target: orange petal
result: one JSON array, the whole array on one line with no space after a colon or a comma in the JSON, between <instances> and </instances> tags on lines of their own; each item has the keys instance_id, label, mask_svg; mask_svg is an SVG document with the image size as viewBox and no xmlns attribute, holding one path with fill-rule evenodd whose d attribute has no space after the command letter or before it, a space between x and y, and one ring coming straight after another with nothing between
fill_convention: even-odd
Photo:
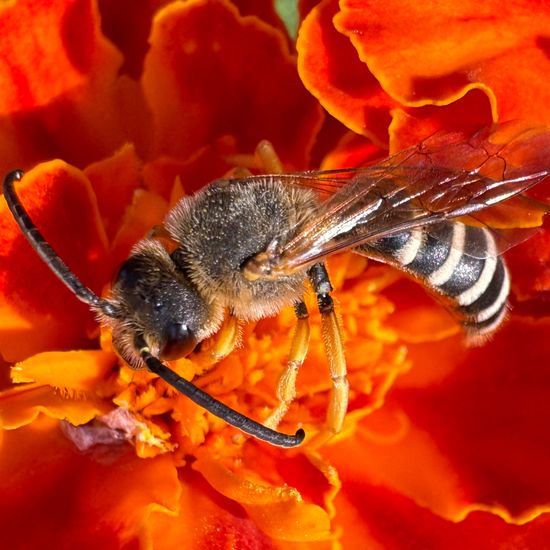
<instances>
[{"instance_id":1,"label":"orange petal","mask_svg":"<svg viewBox=\"0 0 550 550\"><path fill-rule=\"evenodd\" d=\"M238 8L240 15L252 15L257 17L269 24L269 25L282 31L285 31L285 26L281 20L275 7L276 3L274 0L270 0L265 2L259 2L256 0L232 0L232 3Z\"/></svg>"},{"instance_id":2,"label":"orange petal","mask_svg":"<svg viewBox=\"0 0 550 550\"><path fill-rule=\"evenodd\" d=\"M301 26L297 44L299 59L298 67L300 76L306 87L320 102L327 111L356 133L366 136L377 144L387 143L387 128L390 122L390 109L397 105L382 89L367 67L357 59L357 55L349 41L335 30L332 20L338 9L338 2L334 0L325 0L311 10Z\"/></svg>"},{"instance_id":3,"label":"orange petal","mask_svg":"<svg viewBox=\"0 0 550 550\"><path fill-rule=\"evenodd\" d=\"M550 110L545 110L548 103L548 86L541 84L540 75L548 74L550 63L545 52L545 43L538 37L545 36L550 20L550 11L530 2L518 2L504 6L495 0L483 4L470 0L463 2L448 0L441 2L427 15L425 7L417 3L396 1L374 3L363 0L345 0L340 3L341 12L335 17L335 26L350 39L357 51L357 56L368 65L386 91L395 99L408 106L421 106L427 104L447 104L463 96L470 90L477 88L485 92L503 120L518 118L546 122L550 121Z\"/></svg>"},{"instance_id":4,"label":"orange petal","mask_svg":"<svg viewBox=\"0 0 550 550\"><path fill-rule=\"evenodd\" d=\"M161 224L168 210L168 203L161 197L155 193L144 190L138 190L134 193L132 202L127 208L118 230L113 240L111 248L110 260L113 266L120 267L126 258L129 256L132 246L141 239L147 236L156 224Z\"/></svg>"},{"instance_id":5,"label":"orange petal","mask_svg":"<svg viewBox=\"0 0 550 550\"><path fill-rule=\"evenodd\" d=\"M97 398L93 395L80 397L61 392L51 387L34 384L28 384L3 392L0 396L1 407L0 422L3 428L8 430L32 424L43 413L49 417L61 420L66 420L74 425L85 424L99 415L107 413L112 407L110 403Z\"/></svg>"},{"instance_id":6,"label":"orange petal","mask_svg":"<svg viewBox=\"0 0 550 550\"><path fill-rule=\"evenodd\" d=\"M1 80L12 84L3 88L0 98L0 111L4 114L18 112L45 105L62 95L87 84L90 72L94 70L98 57L113 55L112 46L98 34L98 20L92 2L86 1L70 4L62 0L55 0L45 3L28 0L23 0L13 4L4 4L0 12L0 48L4 53L0 74Z\"/></svg>"},{"instance_id":7,"label":"orange petal","mask_svg":"<svg viewBox=\"0 0 550 550\"><path fill-rule=\"evenodd\" d=\"M171 517L165 514L153 513L150 521L152 525L152 538L156 550L172 550L177 547L193 550L205 550L211 548L277 548L278 546L270 537L261 531L252 519L248 517L239 504L221 495L209 485L199 473L192 471L189 467L180 471L182 477L180 506L181 512L177 517Z\"/></svg>"},{"instance_id":8,"label":"orange petal","mask_svg":"<svg viewBox=\"0 0 550 550\"><path fill-rule=\"evenodd\" d=\"M153 510L161 514L173 514L177 511L180 487L176 471L169 456L162 456L147 460L136 458L132 450L125 446L104 449L95 454L80 454L63 435L56 422L45 417L28 427L5 432L0 455L0 468L3 473L0 482L0 489L3 495L0 514L4 545L13 548L20 547L35 548L44 547L44 540L55 541L56 547L77 548L108 548L135 547L150 543L148 531L148 517Z\"/></svg>"},{"instance_id":9,"label":"orange petal","mask_svg":"<svg viewBox=\"0 0 550 550\"><path fill-rule=\"evenodd\" d=\"M349 132L340 140L336 147L331 150L324 158L320 167L324 170L338 169L344 167L355 167L373 163L377 160L387 156L387 152L373 144L370 140L356 134Z\"/></svg>"},{"instance_id":10,"label":"orange petal","mask_svg":"<svg viewBox=\"0 0 550 550\"><path fill-rule=\"evenodd\" d=\"M432 342L447 338L459 332L460 328L457 322L451 315L434 297L429 295L420 283L402 277L398 282L385 290L384 294L392 303L396 304L395 310L388 319L388 325L396 331L400 339L408 343Z\"/></svg>"},{"instance_id":11,"label":"orange petal","mask_svg":"<svg viewBox=\"0 0 550 550\"><path fill-rule=\"evenodd\" d=\"M91 324L92 316L87 306L79 302L48 268L26 241L2 198L0 204L0 346L5 360L15 361L47 349L89 346L85 327ZM97 293L109 278L106 262L106 239L97 208L96 200L88 180L77 170L59 161L53 161L39 166L28 173L17 187L22 202L47 240L81 280Z\"/></svg>"},{"instance_id":12,"label":"orange petal","mask_svg":"<svg viewBox=\"0 0 550 550\"><path fill-rule=\"evenodd\" d=\"M323 540L330 536L330 521L327 513L319 506L305 502L297 490L290 487L275 487L257 483L248 479L244 476L234 473L217 461L205 456L196 461L192 467L200 472L215 489L223 495L241 504L260 529L273 538L288 541L302 541Z\"/></svg>"},{"instance_id":13,"label":"orange petal","mask_svg":"<svg viewBox=\"0 0 550 550\"><path fill-rule=\"evenodd\" d=\"M236 136L238 151L251 153L262 138L272 142L284 162L295 167L304 167L312 142L313 136L320 124L320 114L316 103L303 88L296 74L295 63L281 33L255 17L241 17L233 6L226 0L196 0L191 2L170 4L156 16L150 41L152 45L145 62L143 86L155 118L153 137L157 156L166 154L183 160L205 145L226 134Z\"/></svg>"},{"instance_id":14,"label":"orange petal","mask_svg":"<svg viewBox=\"0 0 550 550\"><path fill-rule=\"evenodd\" d=\"M550 230L547 223L539 232L528 241L521 244L508 252L506 256L508 264L512 273L513 290L518 300L525 304L517 304L528 314L542 315L550 313L550 305L545 294L550 288Z\"/></svg>"},{"instance_id":15,"label":"orange petal","mask_svg":"<svg viewBox=\"0 0 550 550\"><path fill-rule=\"evenodd\" d=\"M111 240L119 229L124 212L131 202L133 194L140 186L141 176L141 164L132 144L127 144L111 156L86 167L84 173L90 181L96 195L100 212L109 240Z\"/></svg>"},{"instance_id":16,"label":"orange petal","mask_svg":"<svg viewBox=\"0 0 550 550\"><path fill-rule=\"evenodd\" d=\"M85 392L90 390L111 371L117 361L115 355L101 351L69 351L67 352L46 352L38 354L12 367L11 371L13 383L35 382L41 385L47 385L65 390L79 392Z\"/></svg>"},{"instance_id":17,"label":"orange petal","mask_svg":"<svg viewBox=\"0 0 550 550\"><path fill-rule=\"evenodd\" d=\"M4 87L0 101L0 110L4 113L0 127L0 142L3 153L0 169L2 173L19 166L27 168L45 159L58 157L81 167L94 160L108 155L130 137L133 141L144 134L139 129L145 113L139 100L139 90L117 76L122 59L113 46L101 35L100 22L95 3L90 0L41 2L23 0L16 3L4 3L0 15L3 59L2 70L3 81L11 83Z\"/></svg>"},{"instance_id":18,"label":"orange petal","mask_svg":"<svg viewBox=\"0 0 550 550\"><path fill-rule=\"evenodd\" d=\"M101 27L106 36L120 51L124 57L124 62L120 70L121 74L127 74L134 79L139 79L143 66L143 61L149 46L147 40L150 32L152 19L155 12L171 0L118 0L114 2L107 0L98 0L98 7L101 17Z\"/></svg>"},{"instance_id":19,"label":"orange petal","mask_svg":"<svg viewBox=\"0 0 550 550\"><path fill-rule=\"evenodd\" d=\"M346 472L345 467L346 456L342 456L338 463L344 471L344 487L337 500L338 513L334 523L343 532L339 540L343 548L354 548L359 540L366 547L378 550L401 550L405 548L439 548L449 550L504 548L518 548L541 549L546 547L550 530L550 514L544 514L523 525L511 525L495 515L485 512L473 512L461 522L447 521L402 495L381 486L369 479L355 476L356 471ZM347 453L362 452L356 447L348 446Z\"/></svg>"},{"instance_id":20,"label":"orange petal","mask_svg":"<svg viewBox=\"0 0 550 550\"><path fill-rule=\"evenodd\" d=\"M412 499L419 504L452 521L462 521L471 510L488 510L508 521L525 522L549 508L550 478L546 464L547 450L550 444L546 427L550 420L547 407L549 382L546 366L550 345L547 335L550 325L548 321L530 322L513 319L483 348L454 353L450 347L447 357L434 355L439 364L427 358L432 369L443 369L448 375L437 383L426 386L411 384L407 387L395 387L387 397L385 407L365 419L353 443L342 443L340 450L336 446L328 452L329 459L342 468L341 475L376 482Z\"/></svg>"},{"instance_id":21,"label":"orange petal","mask_svg":"<svg viewBox=\"0 0 550 550\"><path fill-rule=\"evenodd\" d=\"M227 136L211 144L206 145L184 160L175 160L167 157L155 159L144 166L143 175L147 189L155 192L166 199L170 197L175 183L178 176L186 194L191 194L226 173L233 166L225 158L236 153L233 139Z\"/></svg>"},{"instance_id":22,"label":"orange petal","mask_svg":"<svg viewBox=\"0 0 550 550\"><path fill-rule=\"evenodd\" d=\"M428 137L439 131L459 131L468 136L481 128L488 126L492 123L493 117L490 104L485 94L478 90L472 90L449 105L438 106L430 105L405 111L398 109L393 111L393 119L389 129L390 137L390 151L394 153L408 147L414 146Z\"/></svg>"}]
</instances>

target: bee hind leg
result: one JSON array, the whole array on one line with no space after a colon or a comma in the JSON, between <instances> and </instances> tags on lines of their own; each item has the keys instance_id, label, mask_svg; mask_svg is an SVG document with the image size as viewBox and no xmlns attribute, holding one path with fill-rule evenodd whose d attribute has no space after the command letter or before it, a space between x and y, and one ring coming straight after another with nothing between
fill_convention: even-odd
<instances>
[{"instance_id":1,"label":"bee hind leg","mask_svg":"<svg viewBox=\"0 0 550 550\"><path fill-rule=\"evenodd\" d=\"M347 378L347 369L339 321L334 310L334 303L330 294L332 287L325 266L320 263L311 267L308 273L310 280L317 297L318 308L321 314L321 328L330 374L332 386L325 427L310 442L310 446L317 447L327 441L342 430L348 403L349 386Z\"/></svg>"},{"instance_id":2,"label":"bee hind leg","mask_svg":"<svg viewBox=\"0 0 550 550\"><path fill-rule=\"evenodd\" d=\"M310 331L309 326L309 314L305 303L302 301L295 305L295 313L297 318L297 322L293 336L287 366L280 376L277 387L277 397L280 402L263 424L272 429L276 428L288 410L296 395L296 380L299 369L303 363L308 351Z\"/></svg>"}]
</instances>

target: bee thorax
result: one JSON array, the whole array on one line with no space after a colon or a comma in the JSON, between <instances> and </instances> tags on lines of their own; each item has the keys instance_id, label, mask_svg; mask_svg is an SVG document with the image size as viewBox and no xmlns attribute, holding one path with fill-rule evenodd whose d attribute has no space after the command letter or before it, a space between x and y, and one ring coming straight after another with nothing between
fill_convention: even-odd
<instances>
[{"instance_id":1,"label":"bee thorax","mask_svg":"<svg viewBox=\"0 0 550 550\"><path fill-rule=\"evenodd\" d=\"M180 246L172 256L179 269L185 272L205 297L218 301L228 308L239 318L250 320L257 319L275 314L284 306L294 303L303 295L305 272L299 272L290 276L269 277L269 256L274 253L273 247L289 240L301 226L315 206L315 198L310 190L286 187L271 176L249 182L245 180L215 182L194 196L185 198L172 210L165 223L173 238Z\"/></svg>"}]
</instances>

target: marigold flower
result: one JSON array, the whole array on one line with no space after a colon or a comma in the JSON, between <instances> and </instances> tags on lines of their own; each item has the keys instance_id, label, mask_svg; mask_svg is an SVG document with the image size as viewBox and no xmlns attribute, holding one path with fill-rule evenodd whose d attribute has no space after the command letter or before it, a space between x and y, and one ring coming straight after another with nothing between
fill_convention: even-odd
<instances>
[{"instance_id":1,"label":"marigold flower","mask_svg":"<svg viewBox=\"0 0 550 550\"><path fill-rule=\"evenodd\" d=\"M347 252L328 261L346 345L351 402L342 433L315 450L307 445L286 451L248 438L188 400L149 372L129 369L114 353L110 335L29 248L2 199L0 203L0 350L2 365L0 404L0 524L6 547L296 548L544 548L550 535L550 477L547 465L550 380L546 365L549 349L550 238L546 229L510 252L514 307L506 325L482 348L467 348L454 320L419 287L394 270ZM253 150L262 138L271 141L287 169L352 166L413 144L439 129L470 131L498 120L521 119L537 125L550 123L547 43L550 9L526 1L509 4L444 1L428 6L400 1L328 0L301 3L301 26L295 49L272 3L220 0L161 1L145 3L84 0L17 0L0 8L2 174L18 166L28 171L17 189L34 222L78 277L97 293L104 292L133 245L163 218L176 201L239 164L254 165ZM182 376L246 415L263 422L277 403L275 387L286 361L295 319L290 309L277 316L243 326L241 347L216 365L208 361L206 349L170 364ZM298 377L297 396L283 422L283 432L303 426L312 436L322 428L330 387L319 324L312 302L310 353ZM541 184L537 197L548 199L548 186Z\"/></svg>"}]
</instances>

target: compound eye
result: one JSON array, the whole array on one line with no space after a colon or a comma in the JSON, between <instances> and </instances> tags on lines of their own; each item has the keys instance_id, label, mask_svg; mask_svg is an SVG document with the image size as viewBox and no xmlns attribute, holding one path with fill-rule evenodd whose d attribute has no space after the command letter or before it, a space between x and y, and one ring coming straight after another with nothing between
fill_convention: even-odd
<instances>
[{"instance_id":1,"label":"compound eye","mask_svg":"<svg viewBox=\"0 0 550 550\"><path fill-rule=\"evenodd\" d=\"M180 323L173 323L167 327L163 335L163 345L160 354L161 359L170 360L174 360L189 355L198 343L196 338L187 325Z\"/></svg>"}]
</instances>

